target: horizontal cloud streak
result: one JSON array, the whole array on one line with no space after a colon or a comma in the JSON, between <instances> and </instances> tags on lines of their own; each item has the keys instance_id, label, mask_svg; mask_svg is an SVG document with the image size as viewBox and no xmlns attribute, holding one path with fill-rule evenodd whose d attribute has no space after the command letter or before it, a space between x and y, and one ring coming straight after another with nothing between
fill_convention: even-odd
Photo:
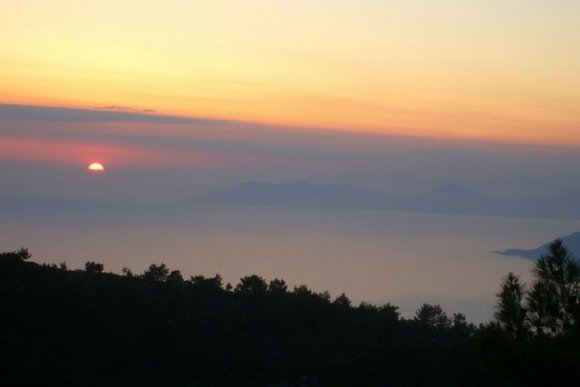
<instances>
[{"instance_id":1,"label":"horizontal cloud streak","mask_svg":"<svg viewBox=\"0 0 580 387\"><path fill-rule=\"evenodd\" d=\"M2 152L0 159L16 160L28 162L61 163L83 165L96 161L112 165L139 166L145 168L154 169L188 165L196 169L231 168L240 169L257 168L261 165L274 162L265 157L257 157L249 155L229 154L225 152L207 151L200 149L183 149L121 144L112 143L63 140L7 138L0 138L0 148Z\"/></svg>"},{"instance_id":2,"label":"horizontal cloud streak","mask_svg":"<svg viewBox=\"0 0 580 387\"><path fill-rule=\"evenodd\" d=\"M0 118L8 120L27 120L53 122L135 122L165 124L189 124L222 125L228 121L197 118L187 118L168 115L137 113L139 112L120 111L116 109L108 110L94 110L74 108L36 106L26 105L22 105L0 104Z\"/></svg>"},{"instance_id":3,"label":"horizontal cloud streak","mask_svg":"<svg viewBox=\"0 0 580 387\"><path fill-rule=\"evenodd\" d=\"M213 171L221 170L232 175L243 170L245 175L227 179L219 188L244 180L267 180L282 181L303 179L324 182L353 184L391 190L404 186L421 190L437 184L452 182L464 184L483 191L493 191L498 187L510 191L550 194L579 189L580 173L577 168L580 158L576 149L563 147L434 139L336 131L313 128L270 126L232 121L211 120L111 111L31 106L0 105L0 159L5 164L10 161L51 162L78 164L95 160L144 169L173 169Z\"/></svg>"}]
</instances>

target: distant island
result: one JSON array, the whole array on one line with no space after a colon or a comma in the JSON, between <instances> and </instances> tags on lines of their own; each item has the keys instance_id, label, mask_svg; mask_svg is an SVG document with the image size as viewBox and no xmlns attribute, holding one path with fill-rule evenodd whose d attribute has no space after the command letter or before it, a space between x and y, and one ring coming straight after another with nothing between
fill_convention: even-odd
<instances>
[{"instance_id":1,"label":"distant island","mask_svg":"<svg viewBox=\"0 0 580 387\"><path fill-rule=\"evenodd\" d=\"M500 251L493 251L493 253L506 256L512 256L525 258L533 260L537 260L543 255L547 254L549 250L550 242L547 242L536 248L528 249L515 249L513 248ZM568 248L571 252L576 254L580 253L580 232L576 232L562 238L563 242Z\"/></svg>"},{"instance_id":2,"label":"distant island","mask_svg":"<svg viewBox=\"0 0 580 387\"><path fill-rule=\"evenodd\" d=\"M426 192L404 195L395 195L380 191L349 185L318 184L302 181L283 183L259 182L241 183L228 188L192 198L191 201L208 203L251 206L349 210L386 210L438 214L479 215L510 217L567 219L580 219L580 193L572 193L564 195L516 199L489 195L477 192L455 184L442 185Z\"/></svg>"}]
</instances>

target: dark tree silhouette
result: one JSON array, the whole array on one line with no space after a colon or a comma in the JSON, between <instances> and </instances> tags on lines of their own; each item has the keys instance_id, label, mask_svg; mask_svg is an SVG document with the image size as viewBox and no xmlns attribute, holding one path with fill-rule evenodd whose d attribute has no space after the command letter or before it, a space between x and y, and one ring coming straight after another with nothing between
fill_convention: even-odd
<instances>
[{"instance_id":1,"label":"dark tree silhouette","mask_svg":"<svg viewBox=\"0 0 580 387\"><path fill-rule=\"evenodd\" d=\"M94 262L88 266L98 268L91 273L65 270L54 264L38 264L24 260L18 251L0 254L0 298L2 305L0 324L0 371L6 380L18 379L20 385L86 385L299 386L389 386L393 385L474 386L574 386L579 384L575 366L580 358L580 334L572 329L541 337L529 335L522 340L514 340L503 323L496 322L475 327L460 313L449 318L439 305L424 304L413 319L400 319L397 306L387 304L379 307L364 302L354 309L344 293L331 304L329 292L315 293L304 284L288 294L285 281L277 279L268 283L256 274L242 278L235 292L223 290L221 277L194 276L184 282L178 270L171 271L163 264L153 265L141 276L103 273ZM545 304L574 305L574 265L564 264L564 274L538 293L549 297ZM508 302L523 300L516 276L508 276L501 291ZM556 297L562 285L569 290L569 301L563 303ZM573 327L578 318L570 311L568 320Z\"/></svg>"},{"instance_id":2,"label":"dark tree silhouette","mask_svg":"<svg viewBox=\"0 0 580 387\"><path fill-rule=\"evenodd\" d=\"M21 247L16 253L21 260L27 260L31 258L32 256L29 252L28 248Z\"/></svg>"},{"instance_id":3,"label":"dark tree silhouette","mask_svg":"<svg viewBox=\"0 0 580 387\"><path fill-rule=\"evenodd\" d=\"M92 262L94 261L90 261L85 263L85 271L88 273L95 274L102 273L104 269L104 265L102 263Z\"/></svg>"},{"instance_id":4,"label":"dark tree silhouette","mask_svg":"<svg viewBox=\"0 0 580 387\"><path fill-rule=\"evenodd\" d=\"M576 323L574 316L578 305L580 289L580 265L564 245L562 239L556 239L550 244L548 254L544 255L537 261L533 270L535 280L528 296L529 309L531 322L537 334L559 334L568 330Z\"/></svg>"},{"instance_id":5,"label":"dark tree silhouette","mask_svg":"<svg viewBox=\"0 0 580 387\"><path fill-rule=\"evenodd\" d=\"M0 258L6 261L10 260L15 261L25 261L31 258L31 254L29 252L27 248L22 247L18 250L9 252L6 252L0 253Z\"/></svg>"},{"instance_id":6,"label":"dark tree silhouette","mask_svg":"<svg viewBox=\"0 0 580 387\"><path fill-rule=\"evenodd\" d=\"M184 281L181 272L178 270L174 270L170 272L167 278L167 281L173 283L183 283Z\"/></svg>"},{"instance_id":7,"label":"dark tree silhouette","mask_svg":"<svg viewBox=\"0 0 580 387\"><path fill-rule=\"evenodd\" d=\"M313 295L313 293L307 285L301 284L303 285L295 286L294 286L293 290L293 294L297 295L298 296L309 296Z\"/></svg>"},{"instance_id":8,"label":"dark tree silhouette","mask_svg":"<svg viewBox=\"0 0 580 387\"><path fill-rule=\"evenodd\" d=\"M510 337L521 339L529 335L542 336L561 336L576 326L580 315L579 305L580 283L580 264L573 256L564 245L562 239L555 239L549 246L548 254L543 255L535 264L532 273L534 278L531 288L527 289L512 272L507 275L497 295L498 299L497 311L495 317L501 327Z\"/></svg>"},{"instance_id":9,"label":"dark tree silhouette","mask_svg":"<svg viewBox=\"0 0 580 387\"><path fill-rule=\"evenodd\" d=\"M514 338L521 339L525 338L528 330L526 324L527 311L523 304L526 289L524 284L520 282L519 277L510 272L505 278L497 295L498 301L497 310L494 315L504 329Z\"/></svg>"},{"instance_id":10,"label":"dark tree silhouette","mask_svg":"<svg viewBox=\"0 0 580 387\"><path fill-rule=\"evenodd\" d=\"M268 289L271 293L278 294L286 293L288 288L286 283L284 280L276 278L276 279L270 281L268 288Z\"/></svg>"},{"instance_id":11,"label":"dark tree silhouette","mask_svg":"<svg viewBox=\"0 0 580 387\"><path fill-rule=\"evenodd\" d=\"M361 302L357 308L360 311L371 313L377 313L379 310L379 308L375 305L365 302Z\"/></svg>"},{"instance_id":12,"label":"dark tree silhouette","mask_svg":"<svg viewBox=\"0 0 580 387\"><path fill-rule=\"evenodd\" d=\"M449 327L450 323L449 319L447 315L443 310L440 305L433 305L424 303L415 314L414 321L421 325L432 328L439 328L444 329Z\"/></svg>"},{"instance_id":13,"label":"dark tree silhouette","mask_svg":"<svg viewBox=\"0 0 580 387\"><path fill-rule=\"evenodd\" d=\"M261 294L265 293L268 288L268 285L265 280L261 277L257 275L250 275L240 279L240 283L236 286L235 291L237 292L251 294Z\"/></svg>"},{"instance_id":14,"label":"dark tree silhouette","mask_svg":"<svg viewBox=\"0 0 580 387\"><path fill-rule=\"evenodd\" d=\"M452 318L451 321L451 326L455 329L465 329L467 328L469 324L467 322L466 316L462 313L454 313Z\"/></svg>"},{"instance_id":15,"label":"dark tree silhouette","mask_svg":"<svg viewBox=\"0 0 580 387\"><path fill-rule=\"evenodd\" d=\"M337 297L333 302L333 304L346 307L350 307L351 303L350 299L344 294L346 293L343 293Z\"/></svg>"},{"instance_id":16,"label":"dark tree silhouette","mask_svg":"<svg viewBox=\"0 0 580 387\"><path fill-rule=\"evenodd\" d=\"M132 271L128 268L127 267L123 267L122 270L123 275L130 278L134 277L134 275Z\"/></svg>"},{"instance_id":17,"label":"dark tree silhouette","mask_svg":"<svg viewBox=\"0 0 580 387\"><path fill-rule=\"evenodd\" d=\"M159 264L161 265L151 264L149 267L144 273L143 278L148 281L153 282L164 282L168 280L170 272L168 267L163 263Z\"/></svg>"},{"instance_id":18,"label":"dark tree silhouette","mask_svg":"<svg viewBox=\"0 0 580 387\"><path fill-rule=\"evenodd\" d=\"M390 303L388 303L378 308L378 312L383 316L387 317L392 320L398 320L400 316L399 311L398 313L399 307Z\"/></svg>"},{"instance_id":19,"label":"dark tree silhouette","mask_svg":"<svg viewBox=\"0 0 580 387\"><path fill-rule=\"evenodd\" d=\"M223 282L221 275L217 274L213 277L207 277L200 275L192 276L190 280L191 283L194 288L199 290L211 292L212 291L218 291L222 290Z\"/></svg>"},{"instance_id":20,"label":"dark tree silhouette","mask_svg":"<svg viewBox=\"0 0 580 387\"><path fill-rule=\"evenodd\" d=\"M324 292L320 292L317 294L319 298L325 301L326 302L330 302L331 298L331 296L329 292L327 291L322 291Z\"/></svg>"}]
</instances>

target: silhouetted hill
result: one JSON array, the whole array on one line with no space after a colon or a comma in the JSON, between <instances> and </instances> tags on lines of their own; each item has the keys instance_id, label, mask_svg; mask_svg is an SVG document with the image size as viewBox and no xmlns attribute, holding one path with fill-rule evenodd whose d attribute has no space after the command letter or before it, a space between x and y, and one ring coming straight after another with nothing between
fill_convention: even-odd
<instances>
[{"instance_id":1,"label":"silhouetted hill","mask_svg":"<svg viewBox=\"0 0 580 387\"><path fill-rule=\"evenodd\" d=\"M463 380L476 373L463 357L457 357L451 349L460 350L473 328L461 320L436 328L426 321L422 323L407 322L399 318L396 307L389 305L378 307L366 304L354 308L344 294L332 302L328 293L316 293L303 286L289 290L283 280L274 280L269 283L257 276L244 277L234 289L223 285L219 276L209 277L197 276L185 281L178 271L171 271L163 265L153 265L142 275L104 273L102 264L89 262L85 271L71 271L52 265L40 265L24 260L28 257L15 252L0 254L0 289L2 312L0 320L0 369L5 380L19 380L18 385L76 385L275 386L369 385L375 382L426 384L435 374L442 382L458 377ZM380 352L380 367L366 360L374 357ZM412 367L431 369L435 372L412 372ZM461 364L461 373L455 369Z\"/></svg>"},{"instance_id":2,"label":"silhouetted hill","mask_svg":"<svg viewBox=\"0 0 580 387\"><path fill-rule=\"evenodd\" d=\"M259 206L298 207L330 209L359 209L400 210L438 212L442 210L448 210L452 207L459 210L461 205L467 207L478 201L482 200L485 196L468 190L458 185L443 185L430 192L415 195L395 196L379 191L366 189L349 185L319 185L306 182L278 183L254 182L239 184L227 189L214 192L194 198L193 200L211 203L238 204Z\"/></svg>"},{"instance_id":3,"label":"silhouetted hill","mask_svg":"<svg viewBox=\"0 0 580 387\"><path fill-rule=\"evenodd\" d=\"M448 316L439 306L424 304L413 319L400 318L394 305L376 306L364 303L354 307L344 294L331 301L329 293L315 293L303 285L289 290L283 280L266 281L257 275L243 277L236 286L223 286L221 277L194 276L186 281L178 270L171 271L164 264L152 265L140 276L125 270L123 276L104 272L102 263L87 262L85 270L68 271L65 265L40 265L28 261L28 251L0 253L0 369L3 380L18 386L339 386L512 386L577 385L575 369L578 360L579 336L575 334L552 339L547 337L515 343L496 323L476 328L459 315Z\"/></svg>"},{"instance_id":4,"label":"silhouetted hill","mask_svg":"<svg viewBox=\"0 0 580 387\"><path fill-rule=\"evenodd\" d=\"M540 257L548 252L548 248L551 242L548 242L536 248L530 249L508 249L501 251L494 251L494 253L507 256L515 256L535 260L539 259ZM580 253L580 232L576 232L562 238L564 245L568 248L570 252L575 254Z\"/></svg>"},{"instance_id":5,"label":"silhouetted hill","mask_svg":"<svg viewBox=\"0 0 580 387\"><path fill-rule=\"evenodd\" d=\"M431 191L399 197L397 201L397 209L418 212L448 214L489 214L495 212L498 199L490 196L475 192L458 185L452 184L445 184L437 187Z\"/></svg>"},{"instance_id":6,"label":"silhouetted hill","mask_svg":"<svg viewBox=\"0 0 580 387\"><path fill-rule=\"evenodd\" d=\"M239 184L227 189L206 194L192 199L199 202L257 206L314 208L321 209L348 209L391 210L426 213L445 214L483 215L513 217L546 218L580 218L580 193L546 197L514 199L488 195L470 190L458 185L452 184L442 185L428 192L403 195L392 195L384 192L347 185L320 185L303 182L282 183L252 182Z\"/></svg>"},{"instance_id":7,"label":"silhouetted hill","mask_svg":"<svg viewBox=\"0 0 580 387\"><path fill-rule=\"evenodd\" d=\"M215 192L195 198L195 201L214 203L237 204L261 206L295 207L337 209L348 209L359 208L363 209L374 208L389 208L391 204L391 197L384 193L347 185L317 185L302 181L297 182L276 184L264 182L254 182L242 183L225 190Z\"/></svg>"}]
</instances>

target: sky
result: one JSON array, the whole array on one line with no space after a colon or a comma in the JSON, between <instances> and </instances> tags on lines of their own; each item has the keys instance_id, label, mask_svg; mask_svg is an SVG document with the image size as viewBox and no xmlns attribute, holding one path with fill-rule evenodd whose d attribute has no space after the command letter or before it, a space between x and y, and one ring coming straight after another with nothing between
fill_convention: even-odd
<instances>
[{"instance_id":1,"label":"sky","mask_svg":"<svg viewBox=\"0 0 580 387\"><path fill-rule=\"evenodd\" d=\"M68 263L78 269L87 259L104 262L112 271L124 266L140 269L160 258L187 274L222 272L231 282L249 270L271 277L285 277L295 284L306 282L317 290L351 294L354 299L381 302L397 296L411 310L423 300L446 303L483 320L491 317L497 284L508 269L524 274L531 262L494 257L488 252L512 247L533 248L555 237L579 230L578 220L532 219L497 219L389 213L292 211L280 209L214 207L191 203L191 198L247 181L287 182L306 181L317 184L346 184L398 194L425 192L445 184L456 184L484 194L523 198L580 192L580 2L573 0L468 1L464 0L334 0L156 1L1 0L0 29L0 247L5 250L28 246L39 261ZM104 164L105 172L88 173L87 166L95 161ZM373 281L364 280L372 271Z\"/></svg>"},{"instance_id":2,"label":"sky","mask_svg":"<svg viewBox=\"0 0 580 387\"><path fill-rule=\"evenodd\" d=\"M580 3L570 0L460 1L299 0L295 1L166 1L140 0L85 2L66 0L4 1L0 22L0 32L4 38L0 52L1 102L14 104L86 108L107 107L207 119L230 120L297 127L442 138L463 138L522 143L580 144L578 125L580 121L580 30L576 27L580 16Z\"/></svg>"}]
</instances>

